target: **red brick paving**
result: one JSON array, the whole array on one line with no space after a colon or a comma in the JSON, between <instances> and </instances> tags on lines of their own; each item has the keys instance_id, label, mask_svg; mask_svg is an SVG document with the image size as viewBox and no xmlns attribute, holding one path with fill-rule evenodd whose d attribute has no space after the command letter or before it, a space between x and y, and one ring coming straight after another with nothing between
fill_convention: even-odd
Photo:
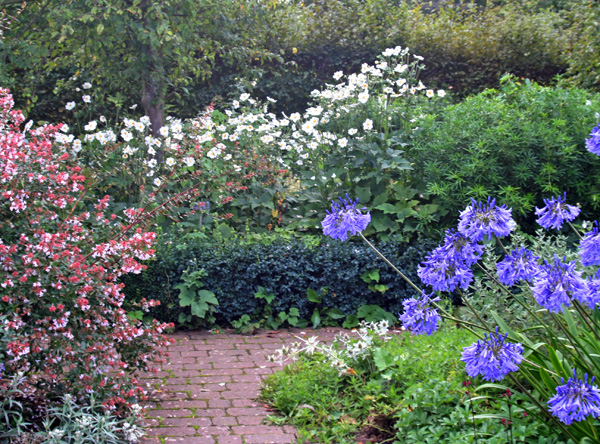
<instances>
[{"instance_id":1,"label":"red brick paving","mask_svg":"<svg viewBox=\"0 0 600 444\"><path fill-rule=\"evenodd\" d=\"M282 346L297 341L293 334L304 337L299 331L291 332L267 332L252 336L245 336L232 333L189 332L170 335L176 342L167 349L170 355L160 372L140 375L149 388L150 397L147 403L146 436L140 440L140 444L168 444L172 443L191 444L289 444L295 442L295 431L292 427L270 425L266 422L267 408L255 399L259 396L261 382L268 375L279 369L279 365L269 362L266 357ZM338 329L323 329L318 331L319 338L326 341L331 340ZM308 331L306 337L317 333Z\"/></svg>"}]
</instances>

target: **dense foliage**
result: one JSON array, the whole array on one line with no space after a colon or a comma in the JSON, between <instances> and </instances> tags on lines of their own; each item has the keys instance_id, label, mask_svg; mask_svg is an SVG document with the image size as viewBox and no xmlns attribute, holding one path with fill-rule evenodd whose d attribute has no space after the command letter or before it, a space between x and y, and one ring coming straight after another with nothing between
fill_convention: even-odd
<instances>
[{"instance_id":1,"label":"dense foliage","mask_svg":"<svg viewBox=\"0 0 600 444\"><path fill-rule=\"evenodd\" d=\"M471 198L485 199L489 196L497 196L498 201L513 207L515 219L524 222L523 230L533 231L532 209L536 206L542 206L545 197L566 191L570 201L581 205L588 221L600 215L600 196L597 191L600 180L600 163L585 149L585 138L598 119L600 96L579 89L558 87L542 87L527 80L521 81L512 77L506 77L498 90L489 90L447 108L437 118L424 121L412 147L407 152L407 156L416 167L412 174L424 180L430 193L439 197L449 214L457 214Z\"/></svg>"},{"instance_id":2,"label":"dense foliage","mask_svg":"<svg viewBox=\"0 0 600 444\"><path fill-rule=\"evenodd\" d=\"M85 2L72 0L51 8L37 3L27 4L20 16L6 30L0 49L3 61L0 76L8 87L19 85L18 104L37 120L62 121L59 111L51 105L57 94L74 96L73 76L94 82L108 93L100 111L108 116L136 103L143 104L148 112L160 113L163 105L180 117L192 117L212 101L221 106L237 95L240 81L247 87L254 84L255 96L278 98L278 110L293 112L305 106L311 90L325 82L338 70L356 71L362 62L372 62L383 49L397 45L409 47L429 60L423 78L437 88L452 88L462 96L496 85L499 77L508 72L546 82L571 67L572 74L592 79L598 75L596 66L583 63L593 54L593 8L585 9L584 0L576 13L566 9L557 13L548 2L438 2L437 9L422 1L402 2L375 0L256 2L165 2L141 1L128 8L126 2L101 2L87 10Z\"/></svg>"},{"instance_id":3,"label":"dense foliage","mask_svg":"<svg viewBox=\"0 0 600 444\"><path fill-rule=\"evenodd\" d=\"M347 315L355 314L362 305L379 305L393 314L401 310L402 301L412 293L404 282L384 267L384 263L372 252L362 244L332 242L320 237L295 238L276 236L263 236L245 240L236 238L226 241L218 241L196 236L181 237L176 234L162 237L155 261L148 262L148 268L143 274L124 277L125 291L131 301L147 298L156 298L162 304L149 312L158 319L177 321L182 312L190 315L190 308L180 307L179 291L174 288L181 283L185 271L205 270L204 277L199 277L205 289L214 293L218 301L215 314L216 322L225 326L245 315L262 313L265 301L254 297L260 286L276 296L269 305L275 313L297 308L301 318L309 319L315 307L337 308ZM416 266L423 258L424 253L432 244L426 240L410 243L389 241L380 246L410 275L415 276ZM322 295L322 305L310 302L306 296L309 288ZM360 278L363 273L379 269L377 282ZM381 284L378 290L370 284Z\"/></svg>"}]
</instances>

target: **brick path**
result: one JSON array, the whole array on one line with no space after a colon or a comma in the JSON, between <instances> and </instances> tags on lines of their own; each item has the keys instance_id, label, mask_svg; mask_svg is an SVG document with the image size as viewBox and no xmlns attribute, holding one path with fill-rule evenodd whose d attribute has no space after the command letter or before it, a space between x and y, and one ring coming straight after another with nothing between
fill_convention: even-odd
<instances>
[{"instance_id":1,"label":"brick path","mask_svg":"<svg viewBox=\"0 0 600 444\"><path fill-rule=\"evenodd\" d=\"M296 340L293 335L310 337L316 333L308 330L304 335L298 330L293 332L266 332L252 336L245 336L232 333L187 332L170 335L177 342L168 348L170 355L159 373L142 374L143 381L150 386L150 396L145 424L147 436L141 440L141 444L163 444L174 443L197 444L244 444L295 443L295 430L289 426L276 426L264 424L268 412L263 404L254 400L259 396L261 382L267 375L280 368L278 364L267 361L266 357L277 349ZM330 341L339 329L320 329L318 333L319 339Z\"/></svg>"}]
</instances>

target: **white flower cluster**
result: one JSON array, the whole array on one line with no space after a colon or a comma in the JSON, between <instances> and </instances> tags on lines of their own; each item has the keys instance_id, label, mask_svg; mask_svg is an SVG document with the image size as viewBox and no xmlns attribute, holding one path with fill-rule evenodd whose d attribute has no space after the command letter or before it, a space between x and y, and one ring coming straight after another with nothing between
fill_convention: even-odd
<instances>
[{"instance_id":1,"label":"white flower cluster","mask_svg":"<svg viewBox=\"0 0 600 444\"><path fill-rule=\"evenodd\" d=\"M333 345L321 344L316 336L306 339L296 336L300 341L284 347L276 351L274 355L269 356L268 359L281 365L288 360L296 360L299 356L320 353L326 357L329 365L338 370L340 374L350 374L357 361L367 358L373 354L375 348L380 346L382 342L387 342L390 338L388 321L384 320L377 322L370 322L362 321L357 330L353 330L354 336L344 333L336 336Z\"/></svg>"},{"instance_id":2,"label":"white flower cluster","mask_svg":"<svg viewBox=\"0 0 600 444\"><path fill-rule=\"evenodd\" d=\"M86 144L98 143L102 146L121 142L121 154L124 159L136 156L157 188L164 181L156 176L161 167L155 158L159 151L163 151L166 168L191 168L203 163L203 157L212 161L227 162L233 170L240 171L244 162L240 154L244 150L270 157L286 168L293 164L302 165L309 162L317 149L344 149L353 146L353 139L360 140L379 130L380 123L372 109L384 110L400 98L421 93L427 97L436 96L435 92L416 80L422 58L410 55L408 48L395 47L386 49L374 65L363 64L360 73L346 75L340 70L332 77L337 83L311 93L316 102L303 112L278 116L268 111L268 103L261 105L247 93L242 93L223 114L208 109L197 118L184 122L169 117L166 124L160 128L158 138L148 135L151 121L146 115L137 120L126 118L114 129L98 130L99 124L95 119L84 125L85 134L79 137L64 133L56 136L57 141L76 154L86 148ZM354 121L353 126L336 133L331 130L328 124L336 122L336 127L343 127L342 121ZM73 109L76 102L68 102L65 108ZM93 86L86 81L82 89L89 89ZM437 96L443 97L445 92L439 89ZM106 119L100 117L99 121L106 124ZM92 99L85 95L87 101Z\"/></svg>"}]
</instances>

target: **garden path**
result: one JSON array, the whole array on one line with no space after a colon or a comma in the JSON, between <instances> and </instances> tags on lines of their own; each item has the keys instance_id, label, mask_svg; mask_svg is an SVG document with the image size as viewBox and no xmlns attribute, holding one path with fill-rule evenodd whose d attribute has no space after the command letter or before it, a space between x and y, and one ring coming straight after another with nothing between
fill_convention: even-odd
<instances>
[{"instance_id":1,"label":"garden path","mask_svg":"<svg viewBox=\"0 0 600 444\"><path fill-rule=\"evenodd\" d=\"M289 426L264 425L269 409L256 399L259 395L261 383L266 376L281 368L279 364L267 361L267 356L284 345L297 341L294 336L308 337L317 334L321 341L330 341L340 330L327 328L316 331L304 330L265 332L250 336L236 334L232 332L211 333L206 331L180 332L170 335L176 342L167 348L169 355L158 373L146 373L139 375L149 387L149 398L145 423L147 436L141 439L140 444L265 444L272 443L283 444L295 442L295 429Z\"/></svg>"}]
</instances>

